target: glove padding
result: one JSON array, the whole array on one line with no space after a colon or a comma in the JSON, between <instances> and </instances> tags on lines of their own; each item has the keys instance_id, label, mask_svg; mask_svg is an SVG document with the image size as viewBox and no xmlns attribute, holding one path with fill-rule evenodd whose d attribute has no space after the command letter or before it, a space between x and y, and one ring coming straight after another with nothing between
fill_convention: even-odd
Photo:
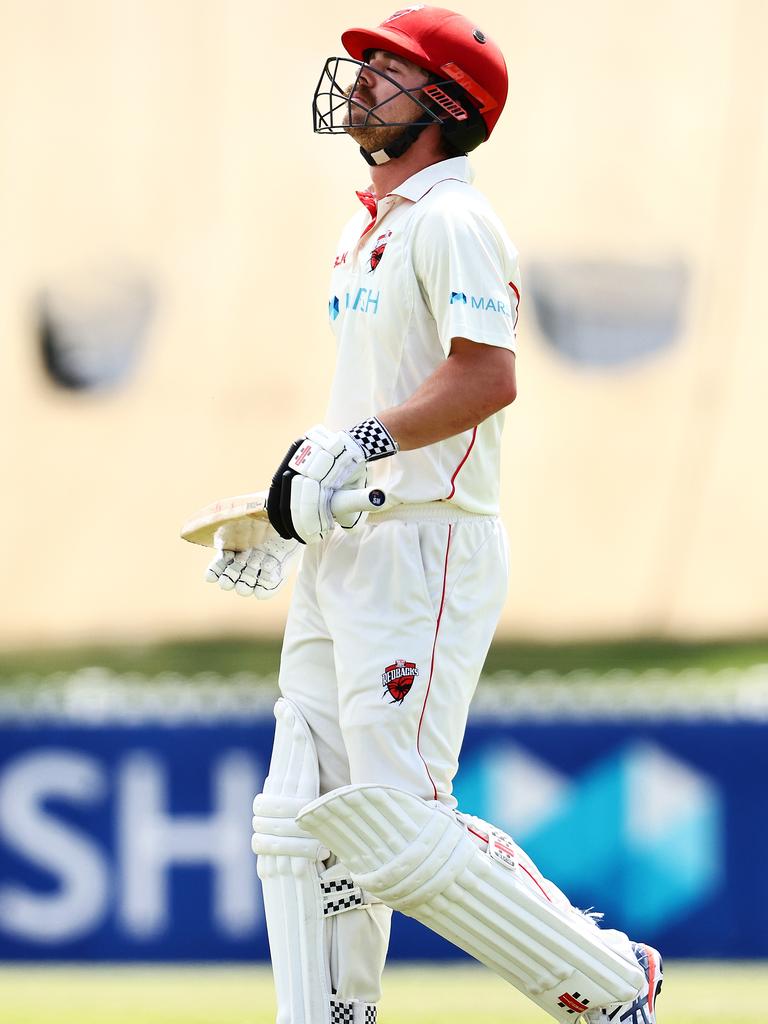
<instances>
[{"instance_id":1,"label":"glove padding","mask_svg":"<svg viewBox=\"0 0 768 1024\"><path fill-rule=\"evenodd\" d=\"M241 550L224 547L228 543L234 543L234 538L226 535L226 527L216 537L217 547L221 548L206 570L205 579L209 582L218 583L222 590L228 591L233 590L242 596L252 596L262 600L270 599L282 588L290 574L291 567L300 550L297 540L284 540L269 526L265 524L265 534L257 546Z\"/></svg>"},{"instance_id":2,"label":"glove padding","mask_svg":"<svg viewBox=\"0 0 768 1024\"><path fill-rule=\"evenodd\" d=\"M362 447L347 433L331 431L321 425L314 427L302 438L292 444L273 478L267 500L267 510L270 523L283 539L308 544L320 541L333 529L334 521L331 511L331 498L337 489L363 487L366 482L366 456ZM339 518L339 524L349 529L359 522L364 513L354 513Z\"/></svg>"}]
</instances>

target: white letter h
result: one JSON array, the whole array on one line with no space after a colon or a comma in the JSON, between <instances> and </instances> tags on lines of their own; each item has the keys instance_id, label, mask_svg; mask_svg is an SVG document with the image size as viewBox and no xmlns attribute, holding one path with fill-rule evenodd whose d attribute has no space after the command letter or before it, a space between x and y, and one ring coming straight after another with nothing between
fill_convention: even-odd
<instances>
[{"instance_id":1,"label":"white letter h","mask_svg":"<svg viewBox=\"0 0 768 1024\"><path fill-rule=\"evenodd\" d=\"M186 815L170 816L167 812L166 769L163 762L146 752L138 752L126 758L120 774L119 825L118 838L122 880L119 911L126 928L136 937L147 938L163 932L169 923L168 872L172 864L183 865L209 863L214 871L213 917L219 928L229 937L242 937L256 930L258 923L258 886L254 860L250 848L250 805L260 782L252 759L246 751L228 751L213 764L214 812L206 817Z\"/></svg>"}]
</instances>

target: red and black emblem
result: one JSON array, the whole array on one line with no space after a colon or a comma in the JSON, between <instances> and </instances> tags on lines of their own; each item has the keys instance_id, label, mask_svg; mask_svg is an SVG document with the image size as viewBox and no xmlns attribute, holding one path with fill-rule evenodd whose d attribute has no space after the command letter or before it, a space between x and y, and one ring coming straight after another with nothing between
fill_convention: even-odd
<instances>
[{"instance_id":1,"label":"red and black emblem","mask_svg":"<svg viewBox=\"0 0 768 1024\"><path fill-rule=\"evenodd\" d=\"M559 996L558 1006L565 1009L568 1014L583 1014L587 1012L590 1001L590 999L583 996L577 991L573 993L564 993Z\"/></svg>"},{"instance_id":2,"label":"red and black emblem","mask_svg":"<svg viewBox=\"0 0 768 1024\"><path fill-rule=\"evenodd\" d=\"M392 664L386 667L382 675L382 685L391 697L391 703L402 703L409 692L419 671L415 663L399 659Z\"/></svg>"},{"instance_id":3,"label":"red and black emblem","mask_svg":"<svg viewBox=\"0 0 768 1024\"><path fill-rule=\"evenodd\" d=\"M377 268L383 256L388 240L391 235L391 231L381 235L376 239L376 243L370 254L369 260L370 264L370 269L369 273L373 273Z\"/></svg>"}]
</instances>

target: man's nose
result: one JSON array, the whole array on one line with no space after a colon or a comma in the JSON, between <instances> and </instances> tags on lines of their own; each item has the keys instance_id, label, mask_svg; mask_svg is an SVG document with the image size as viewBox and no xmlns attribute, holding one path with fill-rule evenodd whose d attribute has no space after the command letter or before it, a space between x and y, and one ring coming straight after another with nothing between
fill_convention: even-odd
<instances>
[{"instance_id":1,"label":"man's nose","mask_svg":"<svg viewBox=\"0 0 768 1024\"><path fill-rule=\"evenodd\" d=\"M376 75L375 71L368 65L364 65L361 70L358 76L358 84L362 83L366 88L371 89L375 81Z\"/></svg>"}]
</instances>

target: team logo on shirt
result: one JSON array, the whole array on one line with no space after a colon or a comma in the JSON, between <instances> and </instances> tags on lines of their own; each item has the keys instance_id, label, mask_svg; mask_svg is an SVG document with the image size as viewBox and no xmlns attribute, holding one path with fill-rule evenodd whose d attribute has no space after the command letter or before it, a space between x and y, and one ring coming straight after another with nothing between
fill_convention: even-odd
<instances>
[{"instance_id":1,"label":"team logo on shirt","mask_svg":"<svg viewBox=\"0 0 768 1024\"><path fill-rule=\"evenodd\" d=\"M370 254L369 259L370 268L369 273L373 273L377 268L382 259L388 240L393 232L389 231L381 235L376 239L376 243Z\"/></svg>"},{"instance_id":2,"label":"team logo on shirt","mask_svg":"<svg viewBox=\"0 0 768 1024\"><path fill-rule=\"evenodd\" d=\"M402 703L408 694L419 671L415 663L409 662L399 658L392 664L386 667L382 675L382 686L391 698L390 703Z\"/></svg>"}]
</instances>

